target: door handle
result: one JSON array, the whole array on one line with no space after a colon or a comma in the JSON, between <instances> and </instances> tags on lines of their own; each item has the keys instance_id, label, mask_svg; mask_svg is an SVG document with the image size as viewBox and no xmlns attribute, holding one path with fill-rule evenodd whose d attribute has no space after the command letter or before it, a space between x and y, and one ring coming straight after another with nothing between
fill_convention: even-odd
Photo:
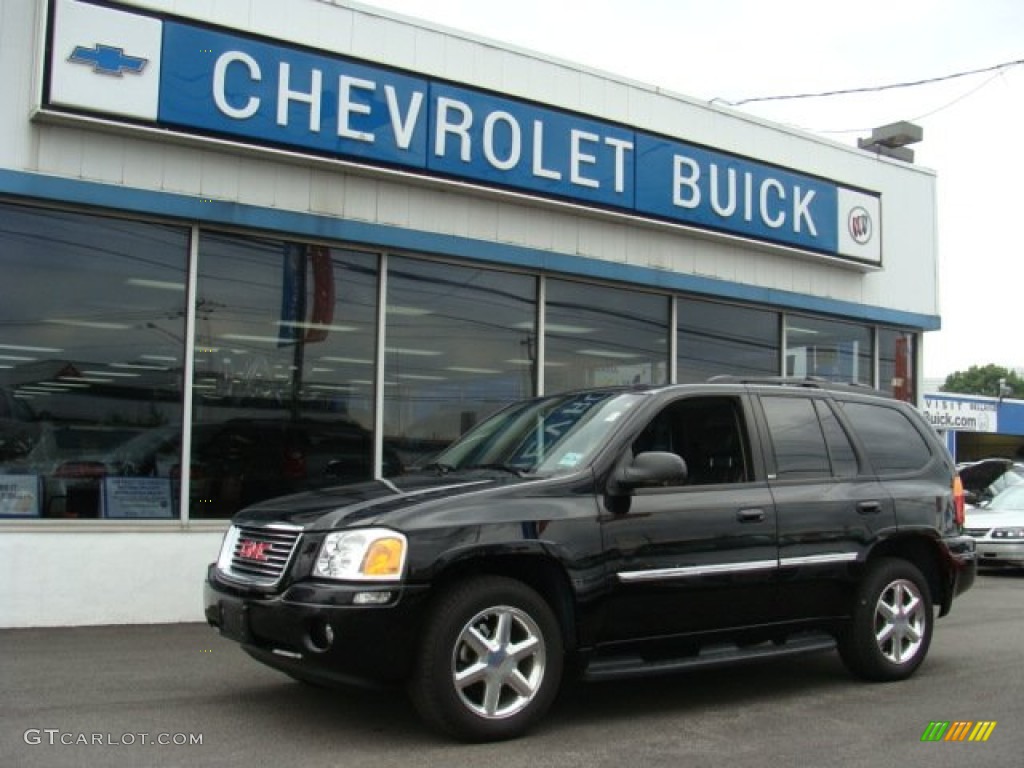
<instances>
[{"instance_id":1,"label":"door handle","mask_svg":"<svg viewBox=\"0 0 1024 768\"><path fill-rule=\"evenodd\" d=\"M860 514L876 514L881 513L882 507L879 501L865 501L857 504L857 512Z\"/></svg>"},{"instance_id":2,"label":"door handle","mask_svg":"<svg viewBox=\"0 0 1024 768\"><path fill-rule=\"evenodd\" d=\"M765 513L763 509L757 508L740 509L737 514L737 520L742 523L757 522L761 522L765 520Z\"/></svg>"}]
</instances>

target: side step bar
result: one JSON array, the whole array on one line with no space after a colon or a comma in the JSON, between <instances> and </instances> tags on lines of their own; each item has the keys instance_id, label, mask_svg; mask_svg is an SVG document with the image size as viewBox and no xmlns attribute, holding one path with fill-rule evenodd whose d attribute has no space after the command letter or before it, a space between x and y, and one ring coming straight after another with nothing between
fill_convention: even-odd
<instances>
[{"instance_id":1,"label":"side step bar","mask_svg":"<svg viewBox=\"0 0 1024 768\"><path fill-rule=\"evenodd\" d=\"M583 680L598 682L626 678L656 676L686 670L721 665L730 665L767 659L834 650L837 644L831 635L814 633L795 636L783 643L766 642L748 646L729 644L712 645L704 648L696 655L676 658L661 658L649 660L637 655L627 656L613 656L591 660L583 674Z\"/></svg>"}]
</instances>

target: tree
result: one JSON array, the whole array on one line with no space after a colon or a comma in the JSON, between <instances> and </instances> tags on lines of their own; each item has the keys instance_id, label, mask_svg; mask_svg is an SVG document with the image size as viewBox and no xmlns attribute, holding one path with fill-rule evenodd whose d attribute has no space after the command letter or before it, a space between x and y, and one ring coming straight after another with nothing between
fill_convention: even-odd
<instances>
[{"instance_id":1,"label":"tree","mask_svg":"<svg viewBox=\"0 0 1024 768\"><path fill-rule=\"evenodd\" d=\"M982 395L996 397L1001 395L1024 400L1024 380L1012 370L992 364L982 366L972 366L965 372L957 371L947 376L944 383L939 389L943 392ZM1005 388L1000 392L1000 380Z\"/></svg>"}]
</instances>

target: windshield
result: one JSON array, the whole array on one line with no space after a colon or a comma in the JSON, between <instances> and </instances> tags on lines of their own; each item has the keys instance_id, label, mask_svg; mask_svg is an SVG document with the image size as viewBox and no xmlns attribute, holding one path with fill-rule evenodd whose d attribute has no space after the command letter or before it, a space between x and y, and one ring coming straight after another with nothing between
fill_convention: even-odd
<instances>
[{"instance_id":1,"label":"windshield","mask_svg":"<svg viewBox=\"0 0 1024 768\"><path fill-rule=\"evenodd\" d=\"M503 410L467 433L437 457L434 464L450 470L478 467L498 467L528 473L547 473L568 472L589 461L619 422L622 415L636 404L643 396L633 393L607 392L590 392L559 396L521 403Z\"/></svg>"},{"instance_id":2,"label":"windshield","mask_svg":"<svg viewBox=\"0 0 1024 768\"><path fill-rule=\"evenodd\" d=\"M1024 484L1017 484L1007 488L1001 492L985 507L985 511L1018 510L1024 510Z\"/></svg>"}]
</instances>

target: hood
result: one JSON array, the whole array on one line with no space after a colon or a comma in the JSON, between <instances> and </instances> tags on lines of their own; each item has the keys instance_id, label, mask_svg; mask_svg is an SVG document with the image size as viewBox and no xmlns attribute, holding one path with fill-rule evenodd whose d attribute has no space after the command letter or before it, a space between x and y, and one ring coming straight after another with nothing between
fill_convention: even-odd
<instances>
[{"instance_id":1,"label":"hood","mask_svg":"<svg viewBox=\"0 0 1024 768\"><path fill-rule=\"evenodd\" d=\"M1002 458L992 458L961 465L958 469L965 491L979 492L989 487L994 481L1013 468L1014 464L1013 460Z\"/></svg>"},{"instance_id":2,"label":"hood","mask_svg":"<svg viewBox=\"0 0 1024 768\"><path fill-rule=\"evenodd\" d=\"M271 499L241 510L232 520L237 523L256 523L285 522L312 530L328 530L433 503L487 490L492 490L534 481L539 478L520 478L511 474L488 471L467 471L444 474L436 472L415 473L379 480L322 489Z\"/></svg>"}]
</instances>

